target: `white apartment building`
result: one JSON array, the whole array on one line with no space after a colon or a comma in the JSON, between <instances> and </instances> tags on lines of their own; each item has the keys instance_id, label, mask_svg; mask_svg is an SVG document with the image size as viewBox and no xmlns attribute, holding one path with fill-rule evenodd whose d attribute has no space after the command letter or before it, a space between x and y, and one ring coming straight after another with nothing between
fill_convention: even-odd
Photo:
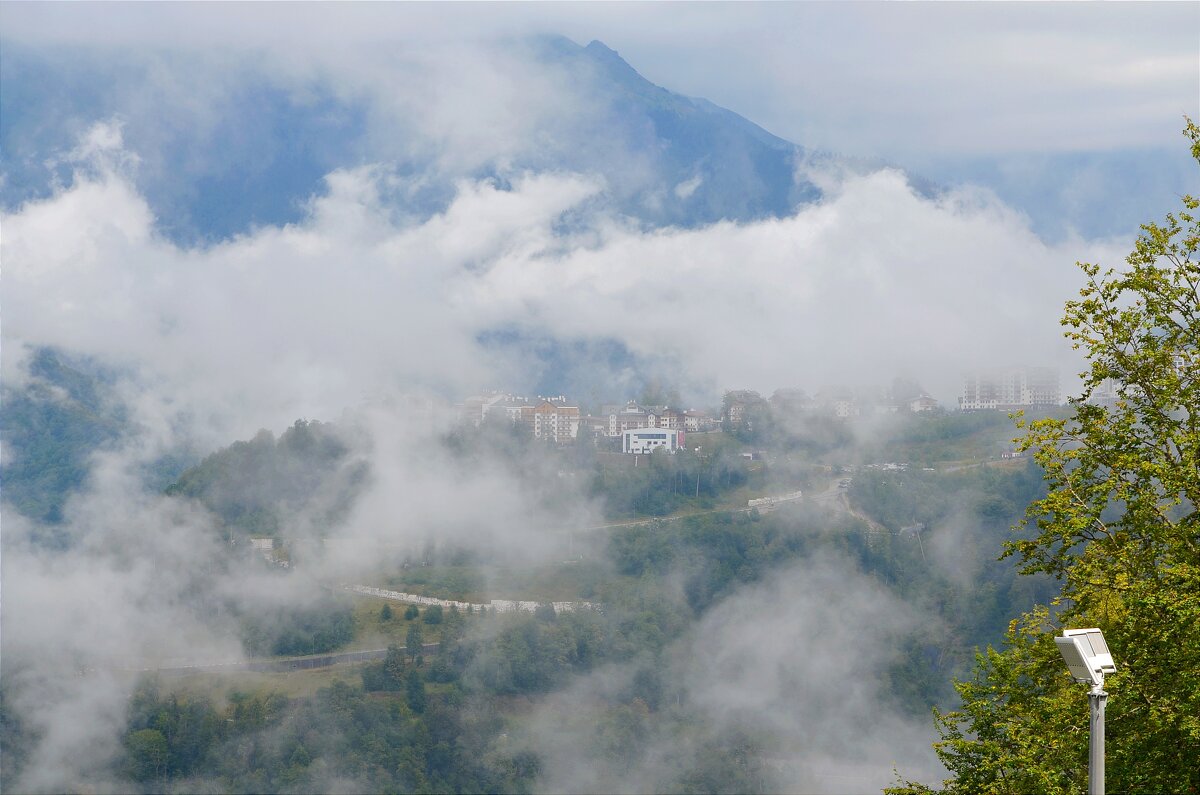
<instances>
[{"instance_id":1,"label":"white apartment building","mask_svg":"<svg viewBox=\"0 0 1200 795\"><path fill-rule=\"evenodd\" d=\"M462 406L462 420L476 427L480 426L489 416L493 412L504 411L511 420L519 419L519 408L515 417L513 407L517 407L528 402L523 398L518 398L503 392L494 391L466 398Z\"/></svg>"},{"instance_id":2,"label":"white apartment building","mask_svg":"<svg viewBox=\"0 0 1200 795\"><path fill-rule=\"evenodd\" d=\"M998 411L1012 411L1034 408L1049 408L1061 405L1061 400L1058 371L1054 368L1038 367L1013 367L970 373L964 377L962 394L959 398L959 409L965 411L991 410Z\"/></svg>"},{"instance_id":3,"label":"white apartment building","mask_svg":"<svg viewBox=\"0 0 1200 795\"><path fill-rule=\"evenodd\" d=\"M1115 407L1120 398L1118 391L1118 383L1111 377L1100 382L1092 392L1088 400L1089 403L1103 406L1111 408Z\"/></svg>"},{"instance_id":4,"label":"white apartment building","mask_svg":"<svg viewBox=\"0 0 1200 795\"><path fill-rule=\"evenodd\" d=\"M622 432L622 452L629 454L647 454L659 449L664 449L672 453L682 448L684 444L684 432L679 430L671 430L659 428L632 428Z\"/></svg>"}]
</instances>

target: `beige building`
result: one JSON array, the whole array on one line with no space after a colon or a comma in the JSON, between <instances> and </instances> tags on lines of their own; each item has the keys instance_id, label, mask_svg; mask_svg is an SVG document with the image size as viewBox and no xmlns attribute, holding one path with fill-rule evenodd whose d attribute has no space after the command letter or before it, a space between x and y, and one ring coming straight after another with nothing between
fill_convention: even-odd
<instances>
[{"instance_id":1,"label":"beige building","mask_svg":"<svg viewBox=\"0 0 1200 795\"><path fill-rule=\"evenodd\" d=\"M556 400L544 400L532 410L532 431L535 438L552 440L557 443L565 443L575 439L578 435L581 417L578 406L568 406L557 401L564 399L560 398Z\"/></svg>"},{"instance_id":2,"label":"beige building","mask_svg":"<svg viewBox=\"0 0 1200 795\"><path fill-rule=\"evenodd\" d=\"M926 394L922 394L906 402L909 412L916 413L935 410L940 407L938 401Z\"/></svg>"}]
</instances>

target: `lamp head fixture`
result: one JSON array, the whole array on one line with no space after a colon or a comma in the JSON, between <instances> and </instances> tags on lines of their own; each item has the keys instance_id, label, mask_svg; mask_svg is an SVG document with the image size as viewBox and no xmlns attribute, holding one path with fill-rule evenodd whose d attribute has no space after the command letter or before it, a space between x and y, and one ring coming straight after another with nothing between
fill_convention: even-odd
<instances>
[{"instance_id":1,"label":"lamp head fixture","mask_svg":"<svg viewBox=\"0 0 1200 795\"><path fill-rule=\"evenodd\" d=\"M1099 628L1082 629L1064 630L1063 636L1055 638L1055 642L1071 674L1077 681L1099 686L1103 685L1105 675L1117 671L1111 653Z\"/></svg>"}]
</instances>

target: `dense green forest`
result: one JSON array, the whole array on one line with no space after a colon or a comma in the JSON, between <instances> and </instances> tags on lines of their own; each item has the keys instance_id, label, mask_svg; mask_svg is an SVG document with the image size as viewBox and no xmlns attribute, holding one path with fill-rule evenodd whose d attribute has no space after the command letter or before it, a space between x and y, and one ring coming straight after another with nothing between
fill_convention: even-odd
<instances>
[{"instance_id":1,"label":"dense green forest","mask_svg":"<svg viewBox=\"0 0 1200 795\"><path fill-rule=\"evenodd\" d=\"M998 461L1013 432L1007 417L933 413L892 417L874 428L870 445L855 443L844 422L814 417L798 428L785 415L758 424L774 432L692 434L687 451L629 459L586 441L559 449L541 444L505 422L455 430L440 439L447 454L462 467L528 461L531 494L546 471L573 472L571 499L592 499L609 519L638 522L594 530L573 559L520 566L453 544L434 544L372 584L441 598L480 602L495 598L543 601L535 613L507 614L387 605L329 592L298 605L272 599L255 606L212 600L237 619L244 651L251 657L292 656L391 644L384 660L342 667L319 687L228 684L214 674L203 688L166 675L142 680L130 705L120 753L109 760L106 775L148 791L214 789L229 791L531 791L544 784L549 760L541 745L544 720L585 741L580 762L595 770L594 787L615 786L626 763L652 765L646 746L673 737L654 787L670 791L768 791L777 784L778 739L744 724L707 729L704 707L671 673L678 650L726 600L781 573L837 564L876 583L890 599L914 606L926 619L905 631L878 684L896 713L916 717L954 705L953 677L969 670L975 647L999 641L1012 617L1049 597L1046 578L1022 578L997 558L1026 505L1045 494L1040 469L1029 460ZM204 507L222 540L266 535L286 550L290 524L299 517L332 533L372 475L343 427L301 419L276 437L268 431L215 452L170 479L163 494ZM0 703L5 788L16 782L39 730ZM79 479L86 470L86 452L114 439L120 428L88 415L91 430L61 443ZM833 498L792 502L770 511L745 511L747 498L800 490ZM865 462L898 460L905 451L952 467L868 468ZM596 676L609 685L568 709L555 700ZM555 612L550 600L587 600L598 608ZM33 449L58 443L33 432L20 442ZM257 561L281 582L297 574ZM244 545L226 546L231 561L245 559ZM101 401L81 387L80 400ZM545 505L565 498L551 490Z\"/></svg>"},{"instance_id":2,"label":"dense green forest","mask_svg":"<svg viewBox=\"0 0 1200 795\"><path fill-rule=\"evenodd\" d=\"M552 608L532 614L464 617L455 613L438 653L427 659L395 648L384 661L362 666L360 678L296 699L268 693L230 693L223 708L210 698L180 698L162 690L164 681L146 683L132 704L123 755L112 763L151 790L170 782L190 788L203 778L231 791L317 791L344 777L374 791L530 791L542 765L536 748L509 745L503 738L521 726L521 712L513 698L534 699L560 690L574 678L615 662L634 669L627 686L588 707L599 754L636 756L639 737L666 731L693 731L697 717L684 692L662 677L665 650L712 604L739 585L758 581L770 568L821 549L837 548L883 578L938 602L947 625L914 634L901 661L887 674L904 709L920 712L943 693L946 680L971 651L955 642L976 606L966 589L915 586L910 574L921 566L916 545L895 538L877 545L857 522L801 511L799 515L698 517L666 525L626 529L612 538L610 552L619 574L600 589L605 610L555 614ZM749 733L731 748L726 737L698 757L679 761L676 778L664 783L672 791L760 791L770 786L755 760L770 747L766 739ZM660 574L686 572L685 599L673 598ZM423 621L409 618L418 643Z\"/></svg>"},{"instance_id":3,"label":"dense green forest","mask_svg":"<svg viewBox=\"0 0 1200 795\"><path fill-rule=\"evenodd\" d=\"M321 519L332 521L351 504L365 474L365 468L355 462L343 468L348 450L333 426L315 421L298 420L277 439L270 431L262 430L251 440L236 443L212 454L182 473L177 480L166 488L166 494L197 500L212 512L231 536L279 536L286 520L303 510L324 491L333 491L337 495Z\"/></svg>"},{"instance_id":4,"label":"dense green forest","mask_svg":"<svg viewBox=\"0 0 1200 795\"><path fill-rule=\"evenodd\" d=\"M692 733L705 751L676 759L661 786L673 791L761 791L772 786L761 757L772 753L769 739L751 732L714 738L695 731L701 718L685 690L663 676L671 647L727 596L797 562L834 553L902 599L919 605L935 618L908 634L886 676L895 708L913 716L952 702L951 678L969 665L975 645L1000 638L1010 617L1045 597L1036 580L1020 578L994 558L1014 516L1042 487L1036 468L1023 462L1017 467L972 469L954 473L886 472L859 474L850 493L863 519L836 508L800 503L766 514L716 512L613 529L598 559L555 564L509 576L514 587L556 587L555 597L588 598L604 608L557 613L548 605L533 614L487 614L392 608L356 621L396 624L408 642L329 687L305 696L263 690L212 695L175 692L169 678L146 680L132 702L121 756L112 760L112 775L126 775L147 790L213 788L231 791L322 791L343 780L373 791L531 791L544 764L536 745L518 742L528 705L549 697L590 673L615 665L629 673L627 683L587 705L584 715L601 758L638 754L639 737ZM304 609L261 610L244 618L246 648L252 654L303 654L345 647L361 630L342 601L332 599ZM436 588L445 597L461 598L487 589L486 563L462 552L447 556L448 564L413 568L410 582ZM20 768L28 730L4 713L10 752L4 778L11 783ZM941 532L952 533L953 559L938 558ZM927 526L922 537L900 532L916 519ZM436 654L416 653L432 636L441 644ZM405 572L386 585L409 587Z\"/></svg>"},{"instance_id":5,"label":"dense green forest","mask_svg":"<svg viewBox=\"0 0 1200 795\"><path fill-rule=\"evenodd\" d=\"M314 603L302 606L279 606L268 608L252 606L244 610L240 620L243 630L243 644L248 654L257 657L306 655L332 651L346 645L354 638L354 623L352 606L347 598L322 598Z\"/></svg>"}]
</instances>

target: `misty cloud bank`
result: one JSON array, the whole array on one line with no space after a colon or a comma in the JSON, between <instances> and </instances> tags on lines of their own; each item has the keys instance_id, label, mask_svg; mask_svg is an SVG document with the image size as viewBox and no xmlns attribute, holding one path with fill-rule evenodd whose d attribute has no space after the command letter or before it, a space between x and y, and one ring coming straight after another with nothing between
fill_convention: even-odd
<instances>
[{"instance_id":1,"label":"misty cloud bank","mask_svg":"<svg viewBox=\"0 0 1200 795\"><path fill-rule=\"evenodd\" d=\"M6 708L36 740L16 787L23 791L127 791L131 783L96 778L118 755L132 690L141 669L238 662L248 654L245 618L308 610L328 602L331 587L340 582L376 581L439 550L470 549L498 563L534 564L566 553L567 529L597 521L587 498L557 485L555 508L530 484L547 464L536 456L459 460L448 454L439 435L448 425L434 416L418 424L405 412L375 406L345 416L339 430L349 452L302 506L283 515L294 567L286 573L245 552L231 554L217 518L192 501L149 492L143 477L151 446L135 430L124 444L95 453L85 485L67 501L56 544L47 544L34 523L5 505L3 561L4 681ZM370 475L352 488L344 475L363 464ZM333 509L349 495L352 508L331 520ZM270 484L248 484L269 491Z\"/></svg>"},{"instance_id":2,"label":"misty cloud bank","mask_svg":"<svg viewBox=\"0 0 1200 795\"><path fill-rule=\"evenodd\" d=\"M561 226L604 186L601 175L524 174L504 189L491 181L461 182L446 212L410 224L390 214L383 188L400 177L379 166L328 175L326 194L312 198L303 223L272 227L203 249L182 249L157 236L151 212L125 175L136 155L121 148L119 127L97 126L78 153L74 183L3 217L8 309L5 336L13 352L23 344L54 345L137 368L154 387L207 416L240 419L220 429L220 438L245 437L264 425L277 427L298 416L329 417L371 395L424 387L455 398L487 384L521 389L530 378L529 365L477 344L481 334L501 327L558 337L616 339L636 355L672 361L675 377L693 385L693 398L712 399L722 388L886 382L898 372L911 372L946 402L954 400L960 371L995 361L1051 363L1075 370L1057 328L1058 306L1076 285L1075 257L1115 261L1116 247L1076 241L1049 247L1030 233L1022 218L984 194L953 194L937 201L918 197L894 171L847 179L832 197L787 219L645 233L618 217L584 214Z\"/></svg>"},{"instance_id":3,"label":"misty cloud bank","mask_svg":"<svg viewBox=\"0 0 1200 795\"><path fill-rule=\"evenodd\" d=\"M745 765L741 781L768 791L830 793L877 791L894 782L894 766L901 765L918 779L937 781L941 770L931 750L928 722L901 716L889 698L884 670L898 659L899 640L919 622L931 620L909 606L893 602L887 591L860 573L852 562L834 555L818 555L776 572L764 582L742 588L713 608L664 655L666 666L653 672L661 687L662 711L652 720L639 699L601 724L578 719L597 703L616 700L637 685L630 679L647 674L635 665L602 669L549 698L538 709L525 734L512 740L543 755L542 785L551 792L622 792L673 791L689 776L703 776L706 768ZM739 745L751 743L764 750L762 762L736 756ZM706 789L703 778L690 781L700 792ZM700 730L686 734L678 731L681 723Z\"/></svg>"}]
</instances>

